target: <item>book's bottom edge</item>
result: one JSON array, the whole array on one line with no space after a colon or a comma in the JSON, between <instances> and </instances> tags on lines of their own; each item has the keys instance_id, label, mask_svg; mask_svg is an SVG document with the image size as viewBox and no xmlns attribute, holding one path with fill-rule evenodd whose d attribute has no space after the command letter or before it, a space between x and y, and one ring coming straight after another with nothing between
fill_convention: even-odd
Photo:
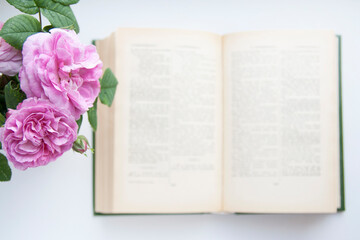
<instances>
[{"instance_id":1,"label":"book's bottom edge","mask_svg":"<svg viewBox=\"0 0 360 240\"><path fill-rule=\"evenodd\" d=\"M94 216L132 216L145 215L143 216L152 215L203 215L207 214L220 215L326 215L340 213L345 211L345 209L340 208L336 210L338 211L332 212L204 212L182 213L108 213L94 212Z\"/></svg>"}]
</instances>

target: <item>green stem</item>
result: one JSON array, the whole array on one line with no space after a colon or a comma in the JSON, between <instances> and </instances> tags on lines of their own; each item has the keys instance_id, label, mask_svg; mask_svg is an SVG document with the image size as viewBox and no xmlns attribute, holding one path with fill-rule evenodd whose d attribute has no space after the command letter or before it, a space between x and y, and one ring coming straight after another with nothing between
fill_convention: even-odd
<instances>
[{"instance_id":1,"label":"green stem","mask_svg":"<svg viewBox=\"0 0 360 240\"><path fill-rule=\"evenodd\" d=\"M42 23L41 12L39 8L39 20L41 28L42 28Z\"/></svg>"}]
</instances>

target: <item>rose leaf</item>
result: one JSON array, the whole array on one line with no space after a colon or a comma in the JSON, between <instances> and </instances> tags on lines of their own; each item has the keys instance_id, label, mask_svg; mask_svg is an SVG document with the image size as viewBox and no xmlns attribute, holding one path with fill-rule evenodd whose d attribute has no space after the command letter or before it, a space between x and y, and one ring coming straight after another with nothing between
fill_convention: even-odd
<instances>
[{"instance_id":1,"label":"rose leaf","mask_svg":"<svg viewBox=\"0 0 360 240\"><path fill-rule=\"evenodd\" d=\"M104 73L103 77L100 81L101 86L101 90L99 96L100 102L110 107L111 106L115 95L116 89L118 82L116 78L110 69L111 68L107 68Z\"/></svg>"},{"instance_id":2,"label":"rose leaf","mask_svg":"<svg viewBox=\"0 0 360 240\"><path fill-rule=\"evenodd\" d=\"M31 35L41 31L41 27L39 21L35 18L31 16L23 14L21 14L13 17L7 20L3 26L0 32L0 37L1 37L8 43L14 47L18 49L22 49L23 44L27 38Z\"/></svg>"},{"instance_id":3,"label":"rose leaf","mask_svg":"<svg viewBox=\"0 0 360 240\"><path fill-rule=\"evenodd\" d=\"M13 6L19 10L24 13L31 14L35 14L39 12L39 9L33 0L6 0L9 4Z\"/></svg>"},{"instance_id":4,"label":"rose leaf","mask_svg":"<svg viewBox=\"0 0 360 240\"><path fill-rule=\"evenodd\" d=\"M4 89L6 106L7 108L16 109L17 105L25 99L26 97L25 93L21 91L22 90L18 87L12 88L14 87L10 84L12 83L10 81L5 87Z\"/></svg>"},{"instance_id":5,"label":"rose leaf","mask_svg":"<svg viewBox=\"0 0 360 240\"><path fill-rule=\"evenodd\" d=\"M75 4L79 2L79 0L52 0L55 2L63 4L61 5L67 5L65 6Z\"/></svg>"},{"instance_id":6,"label":"rose leaf","mask_svg":"<svg viewBox=\"0 0 360 240\"><path fill-rule=\"evenodd\" d=\"M49 32L50 30L54 28L55 27L51 25L47 25L43 27L43 31L45 32Z\"/></svg>"},{"instance_id":7,"label":"rose leaf","mask_svg":"<svg viewBox=\"0 0 360 240\"><path fill-rule=\"evenodd\" d=\"M81 114L80 117L76 122L78 126L78 131L77 132L79 133L81 125L83 120L83 116Z\"/></svg>"},{"instance_id":8,"label":"rose leaf","mask_svg":"<svg viewBox=\"0 0 360 240\"><path fill-rule=\"evenodd\" d=\"M3 117L5 116L0 113L0 126L1 126L5 123L6 119L7 118Z\"/></svg>"},{"instance_id":9,"label":"rose leaf","mask_svg":"<svg viewBox=\"0 0 360 240\"><path fill-rule=\"evenodd\" d=\"M92 108L89 109L87 113L88 113L88 119L91 126L94 132L96 131L97 127L97 99L96 99Z\"/></svg>"},{"instance_id":10,"label":"rose leaf","mask_svg":"<svg viewBox=\"0 0 360 240\"><path fill-rule=\"evenodd\" d=\"M2 154L0 152L0 181L9 181L11 178L12 173L11 170L10 166L8 165L8 161L6 157Z\"/></svg>"},{"instance_id":11,"label":"rose leaf","mask_svg":"<svg viewBox=\"0 0 360 240\"><path fill-rule=\"evenodd\" d=\"M41 8L41 13L47 18L53 27L72 29L77 33L79 32L79 26L76 19L74 14L70 7L71 6L66 6L62 4L55 2L51 0L34 0L37 6Z\"/></svg>"}]
</instances>

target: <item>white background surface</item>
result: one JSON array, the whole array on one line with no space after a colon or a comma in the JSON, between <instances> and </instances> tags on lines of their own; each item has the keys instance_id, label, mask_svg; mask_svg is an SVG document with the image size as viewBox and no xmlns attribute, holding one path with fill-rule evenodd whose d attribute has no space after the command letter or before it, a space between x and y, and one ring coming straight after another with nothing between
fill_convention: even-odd
<instances>
[{"instance_id":1,"label":"white background surface","mask_svg":"<svg viewBox=\"0 0 360 240\"><path fill-rule=\"evenodd\" d=\"M7 239L230 239L360 239L360 153L360 43L360 0L324 1L273 1L235 1L225 0L219 1L183 0L173 1L148 0L117 1L81 0L73 9L81 27L80 39L87 44L92 40L105 37L118 27L159 27L204 30L220 33L225 33L249 30L280 29L332 29L343 37L343 90L346 198L347 212L331 215L193 215L137 216L92 216L92 163L90 159L70 151L55 162L43 167L22 171L14 169L12 181L8 183L0 183L0 239ZM4 0L0 0L0 21L4 20L19 13ZM82 133L91 138L89 123L83 124Z\"/></svg>"}]
</instances>

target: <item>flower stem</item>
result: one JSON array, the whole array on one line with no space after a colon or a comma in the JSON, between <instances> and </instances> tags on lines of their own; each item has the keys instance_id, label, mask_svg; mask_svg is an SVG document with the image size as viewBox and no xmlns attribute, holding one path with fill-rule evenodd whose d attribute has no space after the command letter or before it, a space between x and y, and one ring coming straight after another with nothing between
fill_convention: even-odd
<instances>
[{"instance_id":1,"label":"flower stem","mask_svg":"<svg viewBox=\"0 0 360 240\"><path fill-rule=\"evenodd\" d=\"M39 8L39 20L41 28L42 28L42 23L41 12Z\"/></svg>"}]
</instances>

